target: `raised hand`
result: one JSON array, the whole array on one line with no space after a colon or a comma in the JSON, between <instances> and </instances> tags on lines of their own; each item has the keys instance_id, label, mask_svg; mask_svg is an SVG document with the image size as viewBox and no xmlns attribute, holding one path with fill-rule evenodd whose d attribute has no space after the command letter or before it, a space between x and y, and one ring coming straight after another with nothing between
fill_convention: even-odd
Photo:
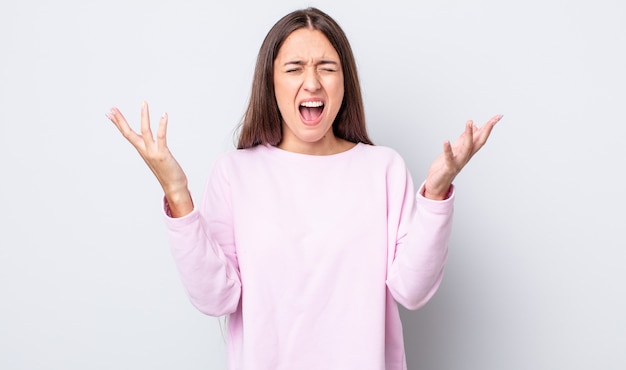
<instances>
[{"instance_id":1,"label":"raised hand","mask_svg":"<svg viewBox=\"0 0 626 370\"><path fill-rule=\"evenodd\" d=\"M106 115L115 125L126 139L133 145L147 165L157 178L165 194L173 217L182 217L193 210L193 205L188 188L187 178L184 172L167 147L166 138L168 118L166 112L161 117L155 140L151 131L149 113L147 103L143 101L141 111L141 129L139 134L132 129L118 108L113 108Z\"/></svg>"},{"instance_id":2,"label":"raised hand","mask_svg":"<svg viewBox=\"0 0 626 370\"><path fill-rule=\"evenodd\" d=\"M474 125L471 120L467 122L465 130L457 140L452 144L447 140L443 145L443 152L434 160L429 169L425 185L425 197L438 200L444 199L447 195L453 180L474 155L481 149L486 142L495 124L500 121L503 115L496 115L480 128Z\"/></svg>"}]
</instances>

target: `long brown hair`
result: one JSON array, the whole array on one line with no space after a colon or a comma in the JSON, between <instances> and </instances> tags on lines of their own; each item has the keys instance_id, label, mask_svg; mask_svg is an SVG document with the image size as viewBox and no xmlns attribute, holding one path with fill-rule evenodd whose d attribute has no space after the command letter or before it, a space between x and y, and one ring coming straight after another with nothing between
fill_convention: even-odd
<instances>
[{"instance_id":1,"label":"long brown hair","mask_svg":"<svg viewBox=\"0 0 626 370\"><path fill-rule=\"evenodd\" d=\"M345 34L338 24L329 16L315 7L295 11L281 18L269 31L262 44L257 59L252 86L249 104L242 122L237 148L242 149L253 147L260 144L278 145L282 138L282 118L276 100L273 80L274 64L278 52L284 41L292 32L302 28L318 30L326 36L339 55L344 77L344 96L342 104L333 124L333 133L338 137L356 143L360 142L372 145L366 130L364 109L359 81L354 56L348 40Z\"/></svg>"}]
</instances>

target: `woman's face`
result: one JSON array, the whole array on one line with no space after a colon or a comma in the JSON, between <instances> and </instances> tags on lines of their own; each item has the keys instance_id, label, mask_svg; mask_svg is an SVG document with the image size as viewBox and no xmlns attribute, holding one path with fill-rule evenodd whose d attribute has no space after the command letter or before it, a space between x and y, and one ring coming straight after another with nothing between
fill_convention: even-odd
<instances>
[{"instance_id":1,"label":"woman's face","mask_svg":"<svg viewBox=\"0 0 626 370\"><path fill-rule=\"evenodd\" d=\"M302 28L291 33L283 43L274 62L274 84L276 99L283 120L282 139L278 146L285 150L309 154L329 154L338 143L333 133L332 125L342 104L344 93L343 73L338 53L321 31Z\"/></svg>"}]
</instances>

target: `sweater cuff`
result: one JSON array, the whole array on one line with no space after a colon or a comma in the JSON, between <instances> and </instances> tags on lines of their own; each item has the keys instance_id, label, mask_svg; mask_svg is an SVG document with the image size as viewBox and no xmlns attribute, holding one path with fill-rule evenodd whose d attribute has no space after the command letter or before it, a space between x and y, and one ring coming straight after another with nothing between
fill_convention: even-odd
<instances>
[{"instance_id":1,"label":"sweater cuff","mask_svg":"<svg viewBox=\"0 0 626 370\"><path fill-rule=\"evenodd\" d=\"M172 216L170 207L166 197L163 197L163 215L165 219L166 223L170 228L174 228L184 226L196 220L199 214L195 206L195 201L194 203L194 207L192 211L188 214L184 216L175 218Z\"/></svg>"},{"instance_id":2,"label":"sweater cuff","mask_svg":"<svg viewBox=\"0 0 626 370\"><path fill-rule=\"evenodd\" d=\"M455 186L451 185L448 193L445 199L441 200L436 200L430 199L425 197L425 180L421 185L416 195L416 200L419 205L430 208L433 212L442 213L447 213L453 205L455 196Z\"/></svg>"}]
</instances>

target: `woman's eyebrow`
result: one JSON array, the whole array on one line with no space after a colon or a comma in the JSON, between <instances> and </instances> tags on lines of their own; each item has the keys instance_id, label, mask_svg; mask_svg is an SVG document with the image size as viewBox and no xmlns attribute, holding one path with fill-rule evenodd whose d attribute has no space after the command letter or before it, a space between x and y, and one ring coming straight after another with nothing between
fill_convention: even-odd
<instances>
[{"instance_id":1,"label":"woman's eyebrow","mask_svg":"<svg viewBox=\"0 0 626 370\"><path fill-rule=\"evenodd\" d=\"M336 61L330 60L321 60L315 63L316 66L323 65L327 65L329 64L334 65L338 65L340 64ZM292 60L294 61L289 61L284 63L283 66L292 65L296 65L300 66L308 64L307 63L301 60Z\"/></svg>"},{"instance_id":2,"label":"woman's eyebrow","mask_svg":"<svg viewBox=\"0 0 626 370\"><path fill-rule=\"evenodd\" d=\"M333 60L322 60L315 64L318 65L324 65L328 64L335 65L335 66L339 65L339 63Z\"/></svg>"}]
</instances>

